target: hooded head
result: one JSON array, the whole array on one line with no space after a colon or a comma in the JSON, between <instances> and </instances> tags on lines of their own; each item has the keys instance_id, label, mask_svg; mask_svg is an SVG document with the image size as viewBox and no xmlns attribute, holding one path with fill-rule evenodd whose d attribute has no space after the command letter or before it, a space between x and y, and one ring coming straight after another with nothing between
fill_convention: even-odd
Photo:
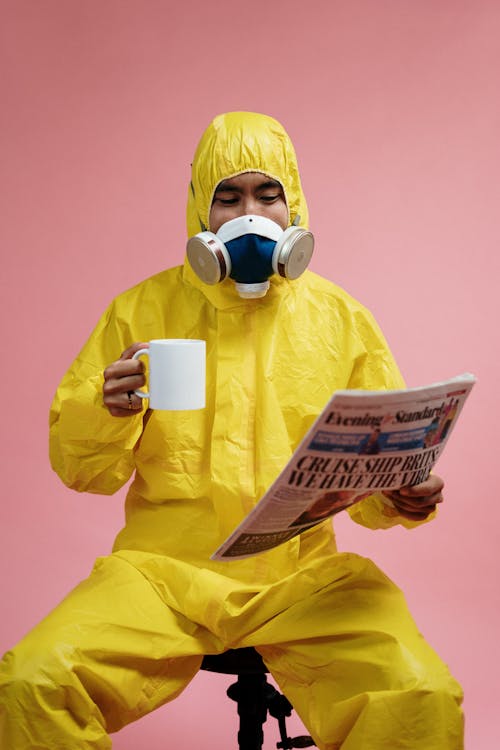
<instances>
[{"instance_id":1,"label":"hooded head","mask_svg":"<svg viewBox=\"0 0 500 750\"><path fill-rule=\"evenodd\" d=\"M210 229L210 210L216 188L220 182L246 172L260 172L276 180L282 185L288 210L288 225L295 223L302 227L308 227L308 212L300 181L295 151L289 136L279 122L269 116L248 112L233 112L217 116L205 131L196 150L192 166L192 178L188 193L187 220L188 236L192 236L204 229Z\"/></svg>"}]
</instances>

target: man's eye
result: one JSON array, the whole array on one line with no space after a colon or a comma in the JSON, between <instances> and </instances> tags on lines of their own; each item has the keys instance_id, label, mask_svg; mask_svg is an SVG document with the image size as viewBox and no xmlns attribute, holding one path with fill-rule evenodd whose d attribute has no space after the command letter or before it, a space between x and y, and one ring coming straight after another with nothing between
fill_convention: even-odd
<instances>
[{"instance_id":1,"label":"man's eye","mask_svg":"<svg viewBox=\"0 0 500 750\"><path fill-rule=\"evenodd\" d=\"M231 197L233 198L217 198L218 202L224 206L228 206L236 204L238 199L235 197Z\"/></svg>"},{"instance_id":2,"label":"man's eye","mask_svg":"<svg viewBox=\"0 0 500 750\"><path fill-rule=\"evenodd\" d=\"M267 203L272 203L279 199L280 195L281 194L273 194L271 195L263 195L261 196L261 200Z\"/></svg>"}]
</instances>

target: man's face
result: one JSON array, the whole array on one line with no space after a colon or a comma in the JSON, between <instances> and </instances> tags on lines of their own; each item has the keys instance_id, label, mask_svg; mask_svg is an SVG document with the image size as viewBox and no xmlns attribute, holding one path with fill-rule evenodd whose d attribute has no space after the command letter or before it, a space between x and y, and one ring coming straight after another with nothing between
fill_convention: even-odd
<instances>
[{"instance_id":1,"label":"man's face","mask_svg":"<svg viewBox=\"0 0 500 750\"><path fill-rule=\"evenodd\" d=\"M223 224L232 219L249 214L262 216L271 219L285 229L288 225L288 210L283 190L280 183L259 172L248 172L223 181L217 186L210 212L210 231L216 233Z\"/></svg>"}]
</instances>

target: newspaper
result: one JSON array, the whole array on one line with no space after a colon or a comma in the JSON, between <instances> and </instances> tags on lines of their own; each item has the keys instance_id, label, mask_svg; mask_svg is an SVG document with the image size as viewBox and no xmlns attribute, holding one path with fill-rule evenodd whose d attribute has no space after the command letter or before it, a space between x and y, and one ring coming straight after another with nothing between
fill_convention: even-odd
<instances>
[{"instance_id":1,"label":"newspaper","mask_svg":"<svg viewBox=\"0 0 500 750\"><path fill-rule=\"evenodd\" d=\"M476 380L472 374L466 373L432 385L402 390L380 391L344 390L336 392L304 438L283 470L256 506L211 557L216 560L227 560L248 557L276 546L373 493L424 482L443 450L466 399Z\"/></svg>"}]
</instances>

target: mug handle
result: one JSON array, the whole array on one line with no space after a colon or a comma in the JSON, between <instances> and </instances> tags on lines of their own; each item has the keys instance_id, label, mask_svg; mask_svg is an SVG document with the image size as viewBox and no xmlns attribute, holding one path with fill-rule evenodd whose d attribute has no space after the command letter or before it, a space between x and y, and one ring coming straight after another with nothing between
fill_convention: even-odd
<instances>
[{"instance_id":1,"label":"mug handle","mask_svg":"<svg viewBox=\"0 0 500 750\"><path fill-rule=\"evenodd\" d=\"M131 359L137 359L142 355L149 355L149 349L145 348L143 348L134 353L134 354ZM138 397L143 398L150 398L150 393L147 391L138 390L134 390L134 392Z\"/></svg>"}]
</instances>

